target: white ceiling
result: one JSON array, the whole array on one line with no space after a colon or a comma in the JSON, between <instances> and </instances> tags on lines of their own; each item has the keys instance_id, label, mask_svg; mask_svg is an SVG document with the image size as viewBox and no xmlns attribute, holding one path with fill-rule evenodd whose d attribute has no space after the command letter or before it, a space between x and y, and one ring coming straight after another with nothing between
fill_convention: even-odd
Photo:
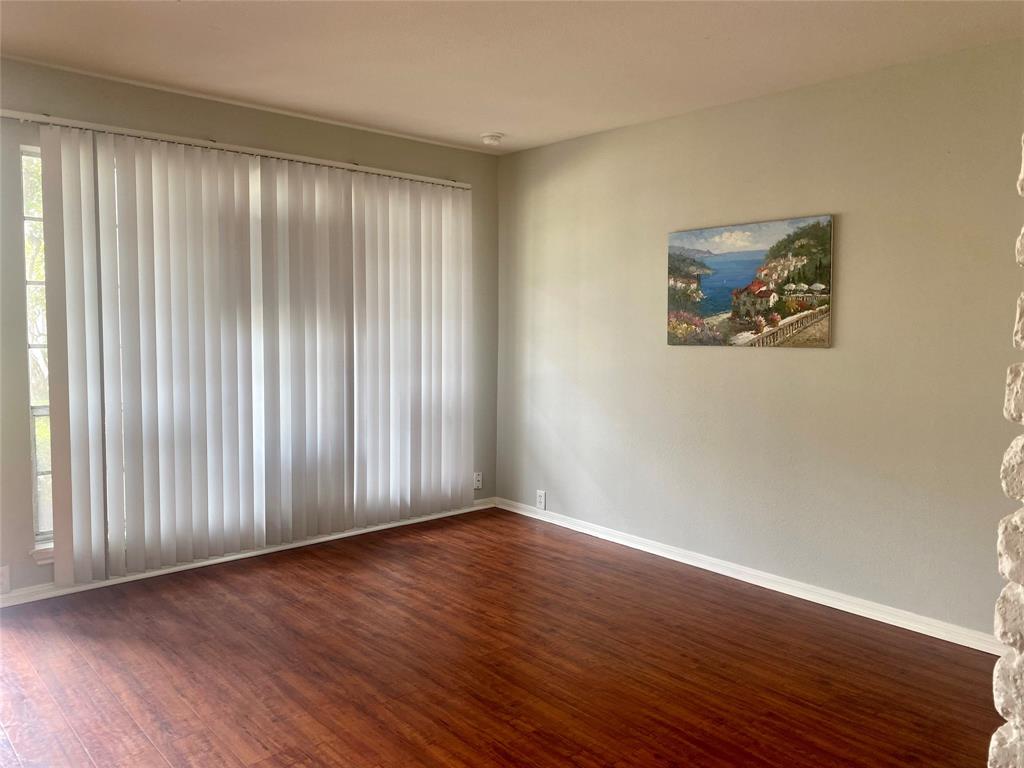
<instances>
[{"instance_id":1,"label":"white ceiling","mask_svg":"<svg viewBox=\"0 0 1024 768\"><path fill-rule=\"evenodd\" d=\"M1024 2L331 2L33 2L3 1L0 53L9 56L456 145L482 149L479 134L498 130L507 134L501 153L880 68L886 66L1024 35Z\"/></svg>"}]
</instances>

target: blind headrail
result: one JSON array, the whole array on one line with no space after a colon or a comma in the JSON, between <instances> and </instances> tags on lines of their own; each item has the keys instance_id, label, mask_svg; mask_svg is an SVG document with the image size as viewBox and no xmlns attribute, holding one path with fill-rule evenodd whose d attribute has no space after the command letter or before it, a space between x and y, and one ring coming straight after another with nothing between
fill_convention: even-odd
<instances>
[{"instance_id":1,"label":"blind headrail","mask_svg":"<svg viewBox=\"0 0 1024 768\"><path fill-rule=\"evenodd\" d=\"M449 179L443 179L366 166L355 163L340 162L240 145L224 143L214 140L206 140L62 118L42 114L0 109L0 117L45 125L52 125L91 130L97 132L161 141L189 146L214 149L252 156L274 158L364 173L468 190L472 188L470 184Z\"/></svg>"}]
</instances>

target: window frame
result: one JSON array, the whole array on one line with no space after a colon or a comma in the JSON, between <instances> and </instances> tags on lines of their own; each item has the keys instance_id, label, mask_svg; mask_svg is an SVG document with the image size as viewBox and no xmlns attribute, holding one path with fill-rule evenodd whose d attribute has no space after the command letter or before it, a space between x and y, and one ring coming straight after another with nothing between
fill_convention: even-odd
<instances>
[{"instance_id":1,"label":"window frame","mask_svg":"<svg viewBox=\"0 0 1024 768\"><path fill-rule=\"evenodd\" d=\"M28 406L31 465L32 528L36 550L52 547L54 536L52 517L52 444L50 469L40 470L37 442L37 419L45 416L49 422L50 412L49 391L47 393L47 403L43 405L33 404L31 393L31 360L29 359L27 368L29 380L29 401ZM41 152L39 146L19 144L20 210L22 225L22 265L27 264L25 231L27 222L38 222L41 226L44 222L45 210L42 216L27 213L24 180L25 159L32 157L39 159L41 164ZM25 354L30 357L34 348L48 352L48 335L46 344L33 343L30 339L28 327L28 298L29 288L33 286L41 286L45 302L47 298L47 284L45 278L45 238L43 239L44 280L32 280L26 270L24 278L24 288L26 295L26 323ZM50 529L40 530L40 505L39 482L42 477L51 477L51 520ZM49 390L49 371L47 366L47 390Z\"/></svg>"}]
</instances>

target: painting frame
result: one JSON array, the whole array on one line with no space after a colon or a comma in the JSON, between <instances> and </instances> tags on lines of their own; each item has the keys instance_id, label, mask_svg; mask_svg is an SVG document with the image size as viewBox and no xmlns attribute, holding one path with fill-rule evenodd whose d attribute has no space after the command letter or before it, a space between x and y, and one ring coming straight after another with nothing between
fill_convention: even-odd
<instances>
[{"instance_id":1,"label":"painting frame","mask_svg":"<svg viewBox=\"0 0 1024 768\"><path fill-rule=\"evenodd\" d=\"M667 342L669 346L781 346L797 348L831 348L833 341L832 320L835 226L835 213L822 213L688 228L667 233Z\"/></svg>"}]
</instances>

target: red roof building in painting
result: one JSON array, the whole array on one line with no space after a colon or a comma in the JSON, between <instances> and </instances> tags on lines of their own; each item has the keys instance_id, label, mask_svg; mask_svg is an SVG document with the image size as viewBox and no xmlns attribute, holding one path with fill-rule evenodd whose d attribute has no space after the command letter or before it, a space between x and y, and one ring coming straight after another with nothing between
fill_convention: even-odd
<instances>
[{"instance_id":1,"label":"red roof building in painting","mask_svg":"<svg viewBox=\"0 0 1024 768\"><path fill-rule=\"evenodd\" d=\"M759 279L755 279L745 287L733 291L733 313L739 317L752 317L772 307L778 301L778 295L774 290Z\"/></svg>"}]
</instances>

